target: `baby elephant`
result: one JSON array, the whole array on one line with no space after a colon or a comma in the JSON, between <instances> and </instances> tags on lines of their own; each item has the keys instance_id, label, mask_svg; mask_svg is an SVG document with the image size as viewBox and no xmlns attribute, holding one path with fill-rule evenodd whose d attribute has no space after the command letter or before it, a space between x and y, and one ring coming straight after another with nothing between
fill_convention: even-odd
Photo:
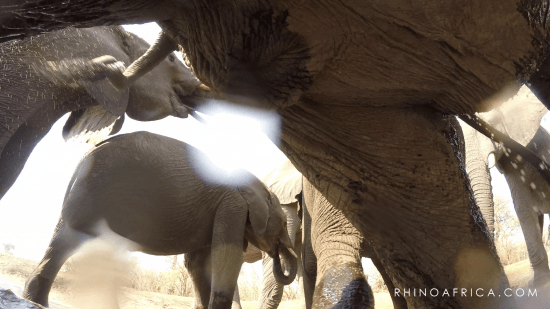
<instances>
[{"instance_id":1,"label":"baby elephant","mask_svg":"<svg viewBox=\"0 0 550 309\"><path fill-rule=\"evenodd\" d=\"M277 198L254 175L243 171L239 176L247 180L238 184L218 181L226 173L215 166L197 149L177 140L146 132L138 132L114 137L99 144L81 160L68 186L60 219L46 254L25 285L24 298L48 307L48 293L59 270L64 263L88 237L100 236L97 227L100 222L105 222L112 231L133 242L137 251L155 255L172 255L188 253L196 258L192 261L194 269L199 270L192 273L192 278L196 285L201 285L199 308L230 308L235 287L243 259L243 250L249 242L274 258L273 269L276 279L287 284L294 279L297 267L295 255L288 235L286 217ZM292 265L288 275L283 274L279 253L288 265Z\"/></svg>"}]
</instances>

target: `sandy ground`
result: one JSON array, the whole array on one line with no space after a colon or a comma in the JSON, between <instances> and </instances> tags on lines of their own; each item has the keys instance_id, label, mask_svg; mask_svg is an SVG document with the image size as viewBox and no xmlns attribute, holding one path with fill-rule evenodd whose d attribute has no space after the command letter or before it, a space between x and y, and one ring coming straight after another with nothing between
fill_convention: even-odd
<instances>
[{"instance_id":1,"label":"sandy ground","mask_svg":"<svg viewBox=\"0 0 550 309\"><path fill-rule=\"evenodd\" d=\"M77 308L81 309L96 308L107 308L111 307L109 303L118 302L121 309L129 309L140 308L147 309L160 308L164 309L179 308L192 308L193 304L192 298L141 291L123 287L114 287L107 280L97 281L100 288L82 293L78 292L78 281L68 279L69 275L60 271L50 297L50 309L62 309ZM505 271L513 288L513 293L520 308L533 309L550 308L550 287L536 289L536 296L527 297L529 289L527 285L533 276L528 259L505 267ZM21 296L25 281L35 266L35 262L17 258L0 253L0 287L12 290L16 295ZM375 299L376 309L388 309L393 308L389 293L375 293ZM279 308L284 309L296 309L301 308L301 300L283 301ZM257 308L257 301L242 301L243 309L250 309ZM118 295L112 291L118 289ZM524 296L517 296L524 293Z\"/></svg>"},{"instance_id":2,"label":"sandy ground","mask_svg":"<svg viewBox=\"0 0 550 309\"><path fill-rule=\"evenodd\" d=\"M121 309L133 309L137 308L144 309L167 309L192 308L194 302L193 298L162 294L135 290L130 288L120 287L118 295L118 300ZM12 257L12 256L0 253L0 287L12 290L17 296L21 296L25 281L35 266L34 262L22 259ZM70 309L74 308L85 309L89 307L85 304L90 304L90 300L77 295L80 293L74 291L73 282L69 279L67 274L60 272L57 278L50 296L50 309ZM88 308L109 308L109 303L113 301L108 293L104 293L98 297L97 291L92 291L88 297L93 298L95 303ZM390 295L387 293L375 293L375 299L376 309L389 309L393 308ZM282 309L302 309L301 300L294 300L292 301L283 301L279 307ZM258 305L256 301L241 301L243 309L256 309ZM99 306L96 301L101 298L102 302Z\"/></svg>"}]
</instances>

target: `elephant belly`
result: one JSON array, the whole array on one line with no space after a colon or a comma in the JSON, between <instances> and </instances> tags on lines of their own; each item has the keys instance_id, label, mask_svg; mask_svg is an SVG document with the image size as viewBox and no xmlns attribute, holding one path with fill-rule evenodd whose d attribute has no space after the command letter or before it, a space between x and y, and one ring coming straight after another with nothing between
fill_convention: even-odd
<instances>
[{"instance_id":1,"label":"elephant belly","mask_svg":"<svg viewBox=\"0 0 550 309\"><path fill-rule=\"evenodd\" d=\"M475 1L469 5L447 1L436 2L414 1L371 1L348 0L317 5L312 2L300 6L257 10L242 16L247 11L238 7L217 5L198 12L182 13L181 20L161 24L183 48L198 77L212 88L241 95L259 92L272 103L279 105L298 102L300 97L322 104L385 106L408 106L418 104L429 104L443 112L459 114L490 110L496 103L515 94L519 88L516 81L524 69L517 63L524 63L526 68L538 59L526 59L528 55L539 56L531 42L533 32L515 0ZM258 41L250 33L276 36L276 45ZM262 19L256 23L244 24L233 22L240 19L249 20ZM271 29L261 28L264 23L270 25L280 23ZM261 54L270 55L270 59L260 59ZM218 10L224 10L224 14L210 14ZM231 42L213 46L211 42ZM246 43L254 46L253 52Z\"/></svg>"},{"instance_id":2,"label":"elephant belly","mask_svg":"<svg viewBox=\"0 0 550 309\"><path fill-rule=\"evenodd\" d=\"M211 244L213 227L216 210L219 204L211 200L205 201L198 195L167 195L161 187L140 187L125 191L124 189L115 187L106 192L97 188L91 192L105 192L99 197L86 195L86 198L70 197L64 206L63 217L74 229L96 236L103 231L97 231L98 222L105 220L109 228L117 234L134 242L140 246L138 250L151 254L179 254L193 251Z\"/></svg>"},{"instance_id":3,"label":"elephant belly","mask_svg":"<svg viewBox=\"0 0 550 309\"><path fill-rule=\"evenodd\" d=\"M518 11L516 1L508 1L508 6L501 3L496 10L497 1L475 1L476 9L448 1L436 2L406 1L365 1L345 0L346 5L354 10L335 10L334 22L323 22L333 27L341 20L346 20L346 25L334 40L339 48L335 57L328 59L323 68L316 76L314 84L308 92L308 98L315 102L325 102L329 104L362 104L372 106L408 106L418 104L430 104L442 112L460 114L488 110L501 99L513 95L519 88L515 83L518 72L515 64L532 49L530 30L525 19ZM322 50L327 38L322 36L314 46L314 50ZM497 36L507 40L493 40Z\"/></svg>"},{"instance_id":4,"label":"elephant belly","mask_svg":"<svg viewBox=\"0 0 550 309\"><path fill-rule=\"evenodd\" d=\"M180 203L158 203L158 200L154 200L149 203L140 203L136 201L128 212L124 211L109 214L109 226L118 234L135 242L141 246L141 251L151 254L178 254L187 253L211 244L216 207L197 203L184 203L190 201L180 201Z\"/></svg>"}]
</instances>

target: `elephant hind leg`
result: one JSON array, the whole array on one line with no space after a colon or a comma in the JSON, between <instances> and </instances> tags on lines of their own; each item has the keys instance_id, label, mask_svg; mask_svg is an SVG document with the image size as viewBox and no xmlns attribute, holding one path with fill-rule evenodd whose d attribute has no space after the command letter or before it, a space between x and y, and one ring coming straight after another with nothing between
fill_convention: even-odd
<instances>
[{"instance_id":1,"label":"elephant hind leg","mask_svg":"<svg viewBox=\"0 0 550 309\"><path fill-rule=\"evenodd\" d=\"M60 220L57 226L52 239L43 259L35 269L25 284L23 295L25 299L30 300L43 306L48 307L48 296L54 281L59 271L68 258L72 256L82 243L88 239L87 235L79 233L69 227Z\"/></svg>"},{"instance_id":2,"label":"elephant hind leg","mask_svg":"<svg viewBox=\"0 0 550 309\"><path fill-rule=\"evenodd\" d=\"M391 279L388 275L384 267L377 256L371 256L371 260L383 278L384 282L387 287L391 297L394 309L408 309L407 303L404 297L399 293L395 293L395 287Z\"/></svg>"},{"instance_id":3,"label":"elephant hind leg","mask_svg":"<svg viewBox=\"0 0 550 309\"><path fill-rule=\"evenodd\" d=\"M544 233L543 234L544 228L544 214L540 214L539 217L540 236L541 237L542 237Z\"/></svg>"},{"instance_id":4,"label":"elephant hind leg","mask_svg":"<svg viewBox=\"0 0 550 309\"><path fill-rule=\"evenodd\" d=\"M211 291L211 248L207 247L185 254L185 266L193 282L195 299L194 309L203 309L208 308Z\"/></svg>"},{"instance_id":5,"label":"elephant hind leg","mask_svg":"<svg viewBox=\"0 0 550 309\"><path fill-rule=\"evenodd\" d=\"M240 298L238 284L235 287L235 291L233 297L232 309L242 309L241 303L240 302Z\"/></svg>"}]
</instances>

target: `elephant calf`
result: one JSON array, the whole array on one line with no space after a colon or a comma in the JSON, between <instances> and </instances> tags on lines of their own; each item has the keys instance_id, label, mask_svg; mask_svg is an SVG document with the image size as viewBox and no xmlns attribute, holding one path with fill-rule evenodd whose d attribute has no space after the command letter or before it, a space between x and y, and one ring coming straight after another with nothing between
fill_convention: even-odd
<instances>
[{"instance_id":1,"label":"elephant calf","mask_svg":"<svg viewBox=\"0 0 550 309\"><path fill-rule=\"evenodd\" d=\"M246 179L245 184L233 184L221 183L211 176L221 177L226 173L215 166L198 150L182 142L166 137L146 132L138 132L114 137L101 143L83 158L69 184L59 222L46 254L25 285L24 297L47 307L50 288L59 270L64 263L86 239L83 235L93 237L98 236L97 223L105 222L112 231L137 244L137 250L153 255L171 255L188 253L186 261L202 304L202 308L230 308L237 279L243 259L243 249L249 242L274 258L273 272L277 280L285 284L291 283L296 274L296 260L288 234L286 217L276 196L252 174L245 172L239 175ZM291 267L287 277L282 271L279 252ZM208 172L197 166L206 164Z\"/></svg>"}]
</instances>

